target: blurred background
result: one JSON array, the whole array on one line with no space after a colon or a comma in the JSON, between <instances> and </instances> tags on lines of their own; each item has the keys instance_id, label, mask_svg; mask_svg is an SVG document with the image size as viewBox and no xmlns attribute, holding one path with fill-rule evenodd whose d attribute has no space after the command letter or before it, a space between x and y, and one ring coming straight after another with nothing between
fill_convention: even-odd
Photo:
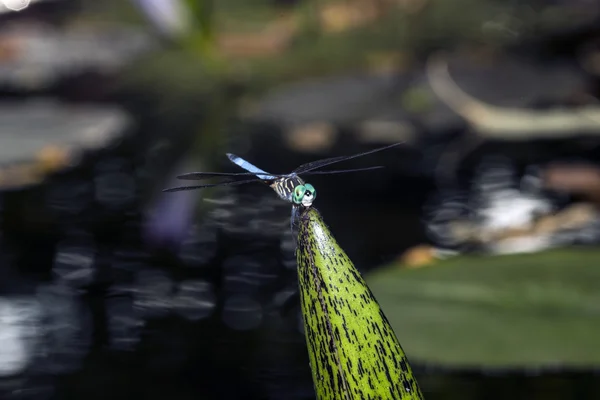
<instances>
[{"instance_id":1,"label":"blurred background","mask_svg":"<svg viewBox=\"0 0 600 400\"><path fill-rule=\"evenodd\" d=\"M272 173L284 173L315 159L356 153L400 141L402 146L343 164L340 169L384 165L385 170L311 178L319 193L315 204L343 248L366 277L404 347L427 399L600 399L600 217L600 1L589 0L0 0L0 399L315 399L298 303L294 240L289 229L289 207L261 184L164 194L161 189L181 184L174 176L189 171L240 172L223 154L233 152Z\"/></svg>"}]
</instances>

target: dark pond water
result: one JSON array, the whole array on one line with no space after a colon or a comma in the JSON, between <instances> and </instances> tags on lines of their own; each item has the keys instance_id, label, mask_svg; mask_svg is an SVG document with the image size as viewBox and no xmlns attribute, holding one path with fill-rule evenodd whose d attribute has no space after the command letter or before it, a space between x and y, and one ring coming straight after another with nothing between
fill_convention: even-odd
<instances>
[{"instance_id":1,"label":"dark pond water","mask_svg":"<svg viewBox=\"0 0 600 400\"><path fill-rule=\"evenodd\" d=\"M199 201L194 193L164 197L155 202L155 216L144 218L145 203L140 198L144 176L141 165L113 151L93 158L78 170L66 173L26 193L5 193L2 197L2 235L0 239L0 398L13 399L314 399L314 394L296 297L296 276L292 237L289 231L289 209L263 187L249 187L205 196L215 199L201 216L195 216L191 206ZM426 368L417 362L414 367L427 399L600 399L600 379L591 371L510 372L457 371ZM381 228L367 223L377 211L387 215L395 203L375 200L366 196L358 202L373 214L323 201L321 210L349 254L367 267L383 262L394 255L393 246L400 248L420 239L418 229L394 236L398 226L418 226L420 195L416 189L411 200L405 200L396 219L382 226L394 240L378 247L366 240ZM353 235L348 220L366 227ZM396 181L397 195L411 182ZM325 189L335 191L350 183L342 181L340 187ZM389 256L377 256L386 248Z\"/></svg>"}]
</instances>

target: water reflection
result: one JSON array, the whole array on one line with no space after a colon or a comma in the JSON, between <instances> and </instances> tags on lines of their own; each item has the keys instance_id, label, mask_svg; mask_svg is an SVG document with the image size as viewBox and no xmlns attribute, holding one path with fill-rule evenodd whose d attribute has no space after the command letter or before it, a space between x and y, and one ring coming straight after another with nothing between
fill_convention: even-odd
<instances>
[{"instance_id":1,"label":"water reflection","mask_svg":"<svg viewBox=\"0 0 600 400\"><path fill-rule=\"evenodd\" d=\"M130 205L134 202L136 194L136 183L131 169L128 162L124 159L115 158L102 161L96 165L94 180L95 198L99 205L114 210L122 209Z\"/></svg>"},{"instance_id":2,"label":"water reflection","mask_svg":"<svg viewBox=\"0 0 600 400\"><path fill-rule=\"evenodd\" d=\"M230 327L237 330L248 330L257 328L260 324L263 318L263 311L259 302L251 297L243 295L235 295L228 298L225 302L223 309L223 321Z\"/></svg>"},{"instance_id":3,"label":"water reflection","mask_svg":"<svg viewBox=\"0 0 600 400\"><path fill-rule=\"evenodd\" d=\"M96 255L96 251L93 241L89 237L87 241L85 235L80 233L79 235L71 234L74 239L68 239L61 242L57 245L53 268L53 272L57 279L75 287L82 287L91 284L94 278L94 266Z\"/></svg>"},{"instance_id":4,"label":"water reflection","mask_svg":"<svg viewBox=\"0 0 600 400\"><path fill-rule=\"evenodd\" d=\"M180 283L177 291L173 298L173 305L174 311L184 318L193 321L197 321L209 317L213 312L216 306L216 296L212 286L209 282L197 280L195 281L190 280Z\"/></svg>"},{"instance_id":5,"label":"water reflection","mask_svg":"<svg viewBox=\"0 0 600 400\"><path fill-rule=\"evenodd\" d=\"M158 270L143 270L136 273L135 284L133 289L134 305L145 318L155 318L164 317L170 311L171 305L171 294L174 284L172 280L168 277L166 273Z\"/></svg>"},{"instance_id":6,"label":"water reflection","mask_svg":"<svg viewBox=\"0 0 600 400\"><path fill-rule=\"evenodd\" d=\"M94 180L96 197L96 201L101 205L111 209L118 209L123 208L131 204L135 197L135 184L132 177L128 174L120 172L112 172L96 176Z\"/></svg>"},{"instance_id":7,"label":"water reflection","mask_svg":"<svg viewBox=\"0 0 600 400\"><path fill-rule=\"evenodd\" d=\"M213 225L215 224L205 223L200 226L196 225L192 226L182 243L179 249L178 256L188 267L197 267L208 264L217 252L217 228Z\"/></svg>"},{"instance_id":8,"label":"water reflection","mask_svg":"<svg viewBox=\"0 0 600 400\"><path fill-rule=\"evenodd\" d=\"M89 350L92 340L92 326L88 308L82 303L78 291L58 283L38 286L37 298L40 303L41 311L43 318L40 326L43 333L41 346L38 350L39 354L34 367L37 371L54 374L60 374L74 372L81 366L81 362Z\"/></svg>"},{"instance_id":9,"label":"water reflection","mask_svg":"<svg viewBox=\"0 0 600 400\"><path fill-rule=\"evenodd\" d=\"M140 310L136 308L132 299L127 293L118 293L123 291L121 290L111 292L106 302L107 324L108 328L109 346L112 350L121 351L129 351L134 350L139 341L144 322L141 315Z\"/></svg>"},{"instance_id":10,"label":"water reflection","mask_svg":"<svg viewBox=\"0 0 600 400\"><path fill-rule=\"evenodd\" d=\"M280 248L281 256L281 262L285 268L292 269L296 270L297 266L297 262L295 253L296 245L296 240L291 230L286 230L282 236Z\"/></svg>"},{"instance_id":11,"label":"water reflection","mask_svg":"<svg viewBox=\"0 0 600 400\"><path fill-rule=\"evenodd\" d=\"M0 297L0 344L0 377L16 375L26 369L34 356L35 347L40 338L40 321L41 313L39 303L36 302L34 298L10 298Z\"/></svg>"},{"instance_id":12,"label":"water reflection","mask_svg":"<svg viewBox=\"0 0 600 400\"><path fill-rule=\"evenodd\" d=\"M225 260L223 264L223 270L225 282L224 287L225 293L237 293L258 294L276 280L278 279L277 269L277 265L276 261L267 255L257 260L251 256L234 256Z\"/></svg>"},{"instance_id":13,"label":"water reflection","mask_svg":"<svg viewBox=\"0 0 600 400\"><path fill-rule=\"evenodd\" d=\"M68 180L62 180L48 187L48 191L46 201L50 209L56 212L59 217L63 217L79 215L84 210L90 206L93 193L93 188L91 183L78 179L72 178Z\"/></svg>"},{"instance_id":14,"label":"water reflection","mask_svg":"<svg viewBox=\"0 0 600 400\"><path fill-rule=\"evenodd\" d=\"M506 156L488 155L475 165L472 174L463 187L458 187L438 193L430 199L424 210L427 230L431 239L441 248L469 251L475 250L495 254L534 252L553 247L575 244L591 244L600 242L600 217L592 201L579 199L551 189L544 180L544 166L531 164L520 166ZM571 182L574 175L565 177Z\"/></svg>"}]
</instances>

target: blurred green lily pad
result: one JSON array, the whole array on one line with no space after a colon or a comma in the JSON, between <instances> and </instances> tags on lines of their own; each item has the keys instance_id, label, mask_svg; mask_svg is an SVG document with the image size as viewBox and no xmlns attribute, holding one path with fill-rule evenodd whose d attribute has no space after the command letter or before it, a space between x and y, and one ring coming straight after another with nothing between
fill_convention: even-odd
<instances>
[{"instance_id":1,"label":"blurred green lily pad","mask_svg":"<svg viewBox=\"0 0 600 400\"><path fill-rule=\"evenodd\" d=\"M395 330L407 354L412 361L452 366L521 367L566 366L587 367L600 365L600 250L590 249L553 250L536 254L487 257L463 256L440 262L431 267L415 270L403 269L395 265L376 271L367 276L367 281Z\"/></svg>"}]
</instances>

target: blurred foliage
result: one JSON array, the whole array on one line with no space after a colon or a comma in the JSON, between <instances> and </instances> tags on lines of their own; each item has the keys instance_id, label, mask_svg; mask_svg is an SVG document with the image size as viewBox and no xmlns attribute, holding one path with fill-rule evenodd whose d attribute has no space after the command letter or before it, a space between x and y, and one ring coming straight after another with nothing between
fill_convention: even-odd
<instances>
[{"instance_id":1,"label":"blurred foliage","mask_svg":"<svg viewBox=\"0 0 600 400\"><path fill-rule=\"evenodd\" d=\"M235 71L251 70L256 77L270 78L274 83L283 78L296 78L301 74L327 74L364 66L366 55L380 50L411 52L435 48L467 44L496 46L518 40L523 35L569 25L582 18L575 9L567 13L563 8L551 7L536 10L525 2L501 2L494 0L418 0L399 2L381 1L390 8L376 21L360 27L316 36L312 25L319 11L333 4L342 5L364 4L365 0L344 1L340 0L306 0L295 6L274 6L271 0L224 0L216 2L210 1L186 0L194 12L194 30L203 32L207 37L215 39L220 35L232 33L256 33L264 30L268 25L285 16L296 16L289 21L302 21L292 45L280 54L235 61L239 67ZM109 0L101 4L90 3L90 16L98 20L102 19L126 23L139 24L144 20L131 2ZM413 3L423 3L417 9L408 5ZM212 6L200 7L201 3ZM308 13L313 19L306 19Z\"/></svg>"},{"instance_id":2,"label":"blurred foliage","mask_svg":"<svg viewBox=\"0 0 600 400\"><path fill-rule=\"evenodd\" d=\"M521 367L521 366L564 365L587 366L600 363L600 348L596 345L600 330L600 293L597 286L600 276L598 265L599 250L573 248L534 254L488 257L462 256L443 261L431 267L415 270L406 270L394 265L380 270L366 277L368 282L398 335L403 338L403 346L411 360L453 365Z\"/></svg>"},{"instance_id":3,"label":"blurred foliage","mask_svg":"<svg viewBox=\"0 0 600 400\"><path fill-rule=\"evenodd\" d=\"M121 77L121 84L159 98L162 110L176 110L192 113L207 103L213 110L225 105L232 117L242 108L239 100L250 100L283 83L311 78L359 72L400 72L409 68L422 56L437 48L451 49L458 46L495 48L521 40L533 32L539 33L552 26L556 9L535 9L526 2L500 2L496 0L399 0L308 0L296 2L278 2L266 0L183 0L191 9L191 28L185 37L168 37L161 34L162 47L131 64ZM84 17L95 21L152 26L132 1L108 0L102 3L85 0ZM425 93L416 89L406 94L401 103L414 113L426 111L432 106ZM324 29L324 21L332 19L336 29Z\"/></svg>"},{"instance_id":4,"label":"blurred foliage","mask_svg":"<svg viewBox=\"0 0 600 400\"><path fill-rule=\"evenodd\" d=\"M208 17L198 8L196 21L212 20L207 36L216 40L221 36L229 34L252 34L264 31L267 26L284 17L289 16L289 24L301 22L290 44L280 52L257 57L243 57L227 60L211 69L211 73L198 67L198 62L190 63L189 49L173 47L161 50L151 56L151 61L147 59L131 67L136 73L136 81L158 84L175 92L196 89L203 91L207 84L218 88L218 84L201 82L208 79L215 82L215 75L236 75L235 80L245 82L254 89L261 90L283 82L313 76L319 76L367 69L369 65L369 56L376 53L399 52L410 58L413 52L468 43L479 45L498 45L515 36L514 29L507 27L515 18L511 16L515 9L510 4L477 0L459 0L451 2L443 0L424 0L424 5L417 10L409 12L403 9L396 3L377 20L369 24L328 34L316 34L313 25L318 11L331 4L352 4L353 2L327 0L304 2L284 10L265 0L227 0L216 2ZM139 24L142 19L131 3L112 0L101 6L96 4L91 8L95 19L105 19L124 23ZM306 19L307 15L312 15L313 19Z\"/></svg>"},{"instance_id":5,"label":"blurred foliage","mask_svg":"<svg viewBox=\"0 0 600 400\"><path fill-rule=\"evenodd\" d=\"M431 93L424 88L420 86L415 86L407 89L402 95L401 102L404 109L410 112L415 113L426 112L432 109L435 103L435 99L431 98Z\"/></svg>"}]
</instances>

